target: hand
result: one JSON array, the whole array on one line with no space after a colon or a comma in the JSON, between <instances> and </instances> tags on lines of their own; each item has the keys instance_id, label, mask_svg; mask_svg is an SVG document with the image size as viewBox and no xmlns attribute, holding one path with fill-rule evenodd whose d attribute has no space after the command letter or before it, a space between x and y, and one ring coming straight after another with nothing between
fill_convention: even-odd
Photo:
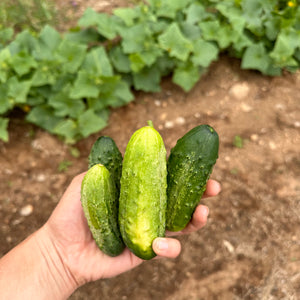
<instances>
[{"instance_id":1,"label":"hand","mask_svg":"<svg viewBox=\"0 0 300 300\"><path fill-rule=\"evenodd\" d=\"M143 260L137 257L126 248L123 253L116 257L110 257L101 252L94 241L91 234L84 215L80 200L80 195L81 183L85 173L83 173L75 177L63 196L61 200L46 224L45 228L55 246L66 268L79 286L86 282L93 281L101 278L105 278L115 276L131 269L140 264ZM181 249L180 242L172 238L157 238L153 243L153 249L158 256L167 257L177 257ZM171 233L167 232L167 235L190 233L201 228L206 224L208 213L208 208L203 205L199 205L196 210L191 221L183 231L175 233ZM204 197L213 196L218 194L220 190L220 184L213 180L208 180L207 187Z\"/></svg>"},{"instance_id":2,"label":"hand","mask_svg":"<svg viewBox=\"0 0 300 300\"><path fill-rule=\"evenodd\" d=\"M80 198L81 183L85 173L75 177L45 225L30 236L0 259L0 300L5 299L66 299L82 284L102 278L112 277L129 270L143 262L126 248L118 257L110 257L101 252L94 241L91 234L81 205ZM180 242L173 238L164 237L155 239L152 246L158 257L175 257L180 253L181 247ZM175 235L188 233L198 230L206 224L208 212L208 208L200 204L196 209L191 221L183 231L174 233L167 232L167 235ZM218 195L221 186L215 181L209 179L204 197Z\"/></svg>"}]
</instances>

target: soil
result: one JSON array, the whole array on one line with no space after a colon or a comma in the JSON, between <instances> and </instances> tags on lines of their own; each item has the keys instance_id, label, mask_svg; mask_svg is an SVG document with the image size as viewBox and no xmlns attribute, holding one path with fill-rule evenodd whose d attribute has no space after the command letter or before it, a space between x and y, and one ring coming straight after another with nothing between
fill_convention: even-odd
<instances>
[{"instance_id":1,"label":"soil","mask_svg":"<svg viewBox=\"0 0 300 300\"><path fill-rule=\"evenodd\" d=\"M223 55L217 62L213 64L190 93L185 93L167 78L162 82L161 93L136 93L135 101L125 107L112 110L108 127L71 147L66 145L57 138L25 122L17 112L13 114L9 129L10 135L9 143L0 142L0 257L45 223L72 178L87 169L87 157L92 144L99 135L109 135L114 139L123 154L130 137L135 130L145 125L150 118L163 137L168 153L182 135L198 124L210 124L218 132L220 139L219 157L211 178L218 180L222 186L222 192L218 196L201 201L211 209L207 225L197 233L179 237L182 244L182 251L179 258L149 261L130 271L117 277L88 284L77 290L69 299L116 299L147 300L254 299L300 299L300 157L299 153L300 137L300 72L272 78L251 71L241 70L239 61Z\"/></svg>"}]
</instances>

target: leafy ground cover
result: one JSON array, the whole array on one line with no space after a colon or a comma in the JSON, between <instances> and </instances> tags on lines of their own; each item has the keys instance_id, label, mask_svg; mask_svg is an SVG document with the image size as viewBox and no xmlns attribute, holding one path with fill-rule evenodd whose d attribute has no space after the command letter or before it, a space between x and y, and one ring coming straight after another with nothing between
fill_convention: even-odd
<instances>
[{"instance_id":1,"label":"leafy ground cover","mask_svg":"<svg viewBox=\"0 0 300 300\"><path fill-rule=\"evenodd\" d=\"M262 2L257 0L227 1L198 1L150 0L148 4L140 3L132 7L123 7L113 10L112 14L97 12L91 8L86 9L76 26L62 35L55 29L47 25L39 32L35 34L26 29L13 38L14 31L10 28L3 28L0 33L0 139L8 141L9 112L17 108L25 112L27 121L63 138L68 143L73 143L105 127L108 121L110 108L125 106L134 99L132 91L160 92L162 78L171 75L172 81L187 92L191 90L212 62L218 59L220 53L226 52L235 57L241 59L241 68L258 70L266 75L282 75L282 70L295 71L299 68L300 56L300 7L296 1L280 1L270 0Z\"/></svg>"}]
</instances>

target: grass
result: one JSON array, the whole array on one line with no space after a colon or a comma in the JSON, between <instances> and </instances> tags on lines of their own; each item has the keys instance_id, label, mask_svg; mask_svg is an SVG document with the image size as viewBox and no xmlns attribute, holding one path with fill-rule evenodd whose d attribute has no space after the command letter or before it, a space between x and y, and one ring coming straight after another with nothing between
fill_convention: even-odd
<instances>
[{"instance_id":1,"label":"grass","mask_svg":"<svg viewBox=\"0 0 300 300\"><path fill-rule=\"evenodd\" d=\"M39 31L45 24L54 25L58 22L58 13L55 8L55 3L51 0L0 0L0 27L5 28L12 27L16 32L21 31L25 29L29 29L33 31Z\"/></svg>"}]
</instances>

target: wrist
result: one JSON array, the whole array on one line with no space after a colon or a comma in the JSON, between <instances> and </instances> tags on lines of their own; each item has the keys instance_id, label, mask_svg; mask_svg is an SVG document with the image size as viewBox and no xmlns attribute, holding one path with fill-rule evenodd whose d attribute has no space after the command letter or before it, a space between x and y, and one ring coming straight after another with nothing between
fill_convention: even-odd
<instances>
[{"instance_id":1,"label":"wrist","mask_svg":"<svg viewBox=\"0 0 300 300\"><path fill-rule=\"evenodd\" d=\"M46 224L35 233L34 232L33 238L38 250L38 254L41 260L41 268L40 276L39 280L41 285L44 290L49 291L49 295L52 295L52 299L65 299L69 297L80 285L78 284L65 264L59 251L52 237Z\"/></svg>"}]
</instances>

